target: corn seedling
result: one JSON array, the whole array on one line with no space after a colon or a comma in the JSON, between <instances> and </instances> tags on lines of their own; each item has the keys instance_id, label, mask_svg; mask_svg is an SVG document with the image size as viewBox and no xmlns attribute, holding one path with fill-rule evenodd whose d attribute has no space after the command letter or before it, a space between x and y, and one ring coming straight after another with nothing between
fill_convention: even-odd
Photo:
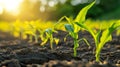
<instances>
[{"instance_id":1,"label":"corn seedling","mask_svg":"<svg viewBox=\"0 0 120 67\"><path fill-rule=\"evenodd\" d=\"M44 46L49 40L50 42L50 48L53 49L53 45L55 41L56 45L58 44L59 40L58 38L53 37L53 33L57 33L56 29L55 31L55 26L59 23L55 23L57 24L54 24L53 28L48 28L43 31L41 36L40 36L42 41L41 46Z\"/></svg>"},{"instance_id":2,"label":"corn seedling","mask_svg":"<svg viewBox=\"0 0 120 67\"><path fill-rule=\"evenodd\" d=\"M102 49L105 44L106 43L111 40L112 40L112 35L111 35L113 31L117 29L119 26L120 28L120 24L116 23L112 23L110 27L109 27L102 31L104 32L101 32L101 30L97 31L97 33L93 32L95 31L90 28L88 28L90 27L86 25L81 23L76 22L76 24L82 28L83 28L89 32L93 37L95 42L96 47L96 51L95 58L96 56L96 61L100 62L100 53ZM101 36L101 34L102 34L102 35Z\"/></svg>"},{"instance_id":3,"label":"corn seedling","mask_svg":"<svg viewBox=\"0 0 120 67\"><path fill-rule=\"evenodd\" d=\"M62 17L59 21L59 22L63 20L64 19L66 19L67 20L69 24L65 24L65 28L68 33L69 31L69 35L73 38L74 42L74 49L73 47L74 54L73 54L75 58L77 55L77 49L79 46L79 41L82 41L80 40L82 39L79 40L78 37L78 32L80 31L80 27L75 24L75 22L83 23L85 20L86 15L88 10L92 7L95 2L94 0L94 2L88 5L81 10L80 11L74 20L65 16ZM86 39L84 37L82 40L84 40L87 44L89 46L90 46Z\"/></svg>"},{"instance_id":4,"label":"corn seedling","mask_svg":"<svg viewBox=\"0 0 120 67\"><path fill-rule=\"evenodd\" d=\"M20 21L16 21L16 22L13 23L15 24L10 24L10 29L9 27L10 31L9 30L10 34L11 34L16 37L20 37L20 40L24 39L25 32L24 34L25 30L24 26L23 28L24 24L25 23L21 24L20 25ZM22 24L23 26L21 26Z\"/></svg>"},{"instance_id":5,"label":"corn seedling","mask_svg":"<svg viewBox=\"0 0 120 67\"><path fill-rule=\"evenodd\" d=\"M85 38L78 39L78 33L76 33L74 32L74 28L69 24L65 24L65 28L69 33L69 35L73 38L74 44L74 49L73 47L74 54L73 54L75 58L77 55L77 49L79 46L79 42L83 40L84 41L85 41L88 46L90 46L88 42ZM67 34L67 36L68 36L68 35Z\"/></svg>"},{"instance_id":6,"label":"corn seedling","mask_svg":"<svg viewBox=\"0 0 120 67\"><path fill-rule=\"evenodd\" d=\"M33 22L26 22L26 26L27 24L25 32L24 32L27 36L28 34L29 40L29 42L33 42L33 37L35 39L35 43L38 43L38 39L40 38L41 29L37 28L36 26L31 23ZM35 24L35 23L34 22L34 24Z\"/></svg>"},{"instance_id":7,"label":"corn seedling","mask_svg":"<svg viewBox=\"0 0 120 67\"><path fill-rule=\"evenodd\" d=\"M31 32L32 33L27 33L30 35L30 39L31 43L33 38L32 37L33 35L35 37L35 41L37 44L38 40L38 35L36 34L36 30L34 26L30 24L28 24L30 28Z\"/></svg>"}]
</instances>

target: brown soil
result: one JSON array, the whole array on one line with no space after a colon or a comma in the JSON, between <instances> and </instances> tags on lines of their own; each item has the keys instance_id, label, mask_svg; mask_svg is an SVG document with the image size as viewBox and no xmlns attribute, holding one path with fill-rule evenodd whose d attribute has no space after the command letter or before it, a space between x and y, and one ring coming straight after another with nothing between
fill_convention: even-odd
<instances>
[{"instance_id":1,"label":"brown soil","mask_svg":"<svg viewBox=\"0 0 120 67\"><path fill-rule=\"evenodd\" d=\"M91 47L88 47L84 42L80 42L80 45L78 49L77 50L78 54L77 57L73 57L73 41L71 37L68 37L66 42L63 41L63 39L67 33L60 30L58 34L54 34L54 36L60 38L60 41L58 45L54 45L54 49L52 50L50 49L49 44L48 42L46 45L47 46L42 47L38 44L40 43L29 43L25 40L21 40L17 38L14 38L10 35L6 33L0 32L0 67L120 67L120 36L113 35L113 40L111 42L107 43L106 44L102 50L100 60L103 62L99 63L95 62L95 47L94 42L92 38L89 33L85 32L80 32L79 34L79 38L83 38L81 37L87 38L91 45Z\"/></svg>"}]
</instances>

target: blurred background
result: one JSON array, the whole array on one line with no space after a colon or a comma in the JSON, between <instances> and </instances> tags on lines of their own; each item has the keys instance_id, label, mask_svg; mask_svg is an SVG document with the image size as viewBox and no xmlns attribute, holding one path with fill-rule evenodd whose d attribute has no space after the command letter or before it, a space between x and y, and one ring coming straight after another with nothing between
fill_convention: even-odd
<instances>
[{"instance_id":1,"label":"blurred background","mask_svg":"<svg viewBox=\"0 0 120 67\"><path fill-rule=\"evenodd\" d=\"M63 16L66 16L75 18L76 14L77 15L81 8L82 8L92 2L94 0L0 0L0 21L14 21L18 19L23 21L27 20L28 21L41 19L42 20L49 21L47 20L54 21L55 21L59 19ZM97 1L95 5L88 11L87 18L94 19L105 20L116 19L120 19L120 0L95 0Z\"/></svg>"}]
</instances>

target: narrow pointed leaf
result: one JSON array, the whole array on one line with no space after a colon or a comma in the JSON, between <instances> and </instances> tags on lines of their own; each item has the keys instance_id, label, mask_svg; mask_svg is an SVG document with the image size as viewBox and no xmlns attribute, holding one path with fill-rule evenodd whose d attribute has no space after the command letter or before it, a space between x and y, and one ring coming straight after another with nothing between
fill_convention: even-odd
<instances>
[{"instance_id":1,"label":"narrow pointed leaf","mask_svg":"<svg viewBox=\"0 0 120 67\"><path fill-rule=\"evenodd\" d=\"M74 32L74 30L72 26L73 25L67 24L65 24L65 29L70 32Z\"/></svg>"},{"instance_id":2,"label":"narrow pointed leaf","mask_svg":"<svg viewBox=\"0 0 120 67\"><path fill-rule=\"evenodd\" d=\"M118 27L117 23L113 23L108 29L104 30L100 39L100 42L96 48L96 61L100 61L99 58L100 58L100 54L101 50L105 44L107 42L111 40L112 40L112 35L111 35L113 31L117 29L119 26Z\"/></svg>"},{"instance_id":3,"label":"narrow pointed leaf","mask_svg":"<svg viewBox=\"0 0 120 67\"><path fill-rule=\"evenodd\" d=\"M57 46L60 40L58 38L54 38L54 40L56 44Z\"/></svg>"},{"instance_id":4,"label":"narrow pointed leaf","mask_svg":"<svg viewBox=\"0 0 120 67\"><path fill-rule=\"evenodd\" d=\"M66 16L64 16L60 18L56 24L57 24L63 20L65 19L68 23L72 24L70 19Z\"/></svg>"},{"instance_id":5,"label":"narrow pointed leaf","mask_svg":"<svg viewBox=\"0 0 120 67\"><path fill-rule=\"evenodd\" d=\"M90 32L90 34L94 36L95 38L95 35L93 31L85 25L82 23L75 22L77 23L74 24L76 24L82 28Z\"/></svg>"},{"instance_id":6,"label":"narrow pointed leaf","mask_svg":"<svg viewBox=\"0 0 120 67\"><path fill-rule=\"evenodd\" d=\"M101 31L102 30L98 31L96 35L95 34L96 38L95 37L96 41L95 39L96 46L97 47L100 41Z\"/></svg>"},{"instance_id":7,"label":"narrow pointed leaf","mask_svg":"<svg viewBox=\"0 0 120 67\"><path fill-rule=\"evenodd\" d=\"M95 1L93 2L87 6L85 7L80 11L75 19L75 22L84 22L86 17L87 11L94 5Z\"/></svg>"},{"instance_id":8,"label":"narrow pointed leaf","mask_svg":"<svg viewBox=\"0 0 120 67\"><path fill-rule=\"evenodd\" d=\"M43 46L47 43L48 39L47 37L46 39L44 39L40 45Z\"/></svg>"}]
</instances>

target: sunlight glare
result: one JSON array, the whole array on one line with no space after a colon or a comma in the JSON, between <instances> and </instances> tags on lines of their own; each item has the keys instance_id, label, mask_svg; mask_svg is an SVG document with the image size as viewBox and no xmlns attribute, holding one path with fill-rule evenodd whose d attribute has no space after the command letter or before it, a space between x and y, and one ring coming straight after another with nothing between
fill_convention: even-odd
<instances>
[{"instance_id":1,"label":"sunlight glare","mask_svg":"<svg viewBox=\"0 0 120 67\"><path fill-rule=\"evenodd\" d=\"M45 7L43 6L41 6L40 9L41 12L44 12L45 11Z\"/></svg>"},{"instance_id":2,"label":"sunlight glare","mask_svg":"<svg viewBox=\"0 0 120 67\"><path fill-rule=\"evenodd\" d=\"M0 5L0 14L4 13L3 12L3 9Z\"/></svg>"},{"instance_id":3,"label":"sunlight glare","mask_svg":"<svg viewBox=\"0 0 120 67\"><path fill-rule=\"evenodd\" d=\"M49 1L48 5L51 7L53 7L55 4L55 2L53 1Z\"/></svg>"},{"instance_id":4,"label":"sunlight glare","mask_svg":"<svg viewBox=\"0 0 120 67\"><path fill-rule=\"evenodd\" d=\"M0 4L3 8L4 9L8 12L15 14L18 13L19 9L19 7L20 3L24 0L0 0Z\"/></svg>"},{"instance_id":5,"label":"sunlight glare","mask_svg":"<svg viewBox=\"0 0 120 67\"><path fill-rule=\"evenodd\" d=\"M42 5L43 5L43 6L47 4L47 1L45 0L40 0Z\"/></svg>"}]
</instances>

